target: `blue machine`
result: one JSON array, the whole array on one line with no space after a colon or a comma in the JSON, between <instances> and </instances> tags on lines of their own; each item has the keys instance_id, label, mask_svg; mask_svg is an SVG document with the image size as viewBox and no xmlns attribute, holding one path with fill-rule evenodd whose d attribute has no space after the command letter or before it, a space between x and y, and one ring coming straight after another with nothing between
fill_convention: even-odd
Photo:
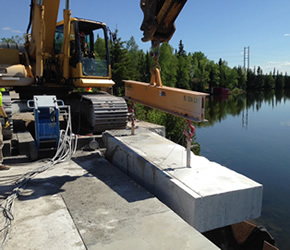
<instances>
[{"instance_id":1,"label":"blue machine","mask_svg":"<svg viewBox=\"0 0 290 250\"><path fill-rule=\"evenodd\" d=\"M41 150L47 150L56 149L59 141L60 132L59 117L59 107L58 103L64 105L62 101L57 100L56 96L43 95L41 96L34 96L33 100L29 100L27 103L28 107L34 108L35 128L35 144L31 146L30 153L32 157L32 154L34 159L38 158L38 152Z\"/></svg>"}]
</instances>

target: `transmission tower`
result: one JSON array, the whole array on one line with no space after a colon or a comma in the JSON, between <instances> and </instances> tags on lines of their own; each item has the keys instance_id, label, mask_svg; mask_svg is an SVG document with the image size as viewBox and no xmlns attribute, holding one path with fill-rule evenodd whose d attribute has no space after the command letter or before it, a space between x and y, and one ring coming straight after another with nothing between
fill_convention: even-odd
<instances>
[{"instance_id":1,"label":"transmission tower","mask_svg":"<svg viewBox=\"0 0 290 250\"><path fill-rule=\"evenodd\" d=\"M248 46L249 47L244 47L244 70L247 70L245 69L249 70L250 66L250 47ZM247 63L247 68L246 66Z\"/></svg>"}]
</instances>

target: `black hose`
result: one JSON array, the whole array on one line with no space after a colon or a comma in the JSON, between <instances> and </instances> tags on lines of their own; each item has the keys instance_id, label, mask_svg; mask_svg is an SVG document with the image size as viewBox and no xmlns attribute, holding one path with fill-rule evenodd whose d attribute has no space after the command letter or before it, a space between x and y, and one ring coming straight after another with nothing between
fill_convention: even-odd
<instances>
[{"instance_id":1,"label":"black hose","mask_svg":"<svg viewBox=\"0 0 290 250\"><path fill-rule=\"evenodd\" d=\"M27 29L26 34L28 34L31 27L32 21L32 16L33 8L34 4L33 6L33 0L31 0L30 8L30 12L29 23Z\"/></svg>"}]
</instances>

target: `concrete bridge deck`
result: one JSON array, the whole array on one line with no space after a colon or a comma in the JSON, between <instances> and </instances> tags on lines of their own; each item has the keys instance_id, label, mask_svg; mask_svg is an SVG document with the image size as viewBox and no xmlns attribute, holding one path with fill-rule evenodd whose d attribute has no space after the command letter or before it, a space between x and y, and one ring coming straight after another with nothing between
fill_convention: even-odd
<instances>
[{"instance_id":1,"label":"concrete bridge deck","mask_svg":"<svg viewBox=\"0 0 290 250\"><path fill-rule=\"evenodd\" d=\"M19 198L15 200L14 211L14 216L5 250L24 249L103 249L185 249L197 249L208 250L219 249L214 245L160 201L119 170L113 166L97 153L78 151L72 160L61 163L33 178ZM8 181L19 175L25 173L45 164L44 161L30 162L25 158L13 158L6 159L5 163L12 166L9 171L1 171L0 202L13 189L13 185ZM1 214L0 222L2 226L3 219Z\"/></svg>"}]
</instances>

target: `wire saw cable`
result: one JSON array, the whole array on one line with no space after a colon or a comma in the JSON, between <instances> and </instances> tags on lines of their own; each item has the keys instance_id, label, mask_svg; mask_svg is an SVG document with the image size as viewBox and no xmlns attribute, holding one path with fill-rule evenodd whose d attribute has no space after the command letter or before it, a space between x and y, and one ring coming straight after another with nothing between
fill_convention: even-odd
<instances>
[{"instance_id":1,"label":"wire saw cable","mask_svg":"<svg viewBox=\"0 0 290 250\"><path fill-rule=\"evenodd\" d=\"M0 205L0 209L3 215L4 220L3 223L3 227L1 227L0 232L3 236L2 242L0 248L0 250L4 249L4 247L8 238L9 232L10 227L14 219L13 212L13 207L15 199L18 197L25 188L27 184L32 178L41 173L51 168L57 164L71 159L72 155L75 153L77 145L77 136L72 133L71 120L70 109L68 105L67 108L68 112L64 113L64 117L67 116L67 125L65 130L60 130L60 136L56 152L53 158L49 160L42 166L26 173L17 178L14 183L15 187L12 191Z\"/></svg>"}]
</instances>

